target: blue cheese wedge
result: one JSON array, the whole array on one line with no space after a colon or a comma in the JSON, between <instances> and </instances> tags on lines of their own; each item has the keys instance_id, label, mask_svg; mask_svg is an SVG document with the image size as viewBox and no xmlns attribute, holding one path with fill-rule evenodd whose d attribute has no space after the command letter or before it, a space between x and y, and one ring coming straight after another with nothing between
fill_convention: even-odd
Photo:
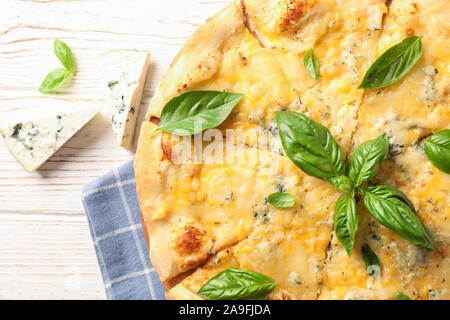
<instances>
[{"instance_id":1,"label":"blue cheese wedge","mask_svg":"<svg viewBox=\"0 0 450 320\"><path fill-rule=\"evenodd\" d=\"M23 166L26 171L32 172L39 168L46 161L79 130L87 123L99 112L100 108L91 108L69 113L55 115L50 117L15 123L4 128L0 128L0 134L3 136L6 146L19 163Z\"/></svg>"},{"instance_id":2,"label":"blue cheese wedge","mask_svg":"<svg viewBox=\"0 0 450 320\"><path fill-rule=\"evenodd\" d=\"M144 88L146 76L149 68L150 60L150 55L148 51L128 50L111 50L99 56L100 71L104 82L106 107L107 112L110 116L113 130L119 145L128 149L132 149L134 135L136 124L136 119L138 115Z\"/></svg>"}]
</instances>

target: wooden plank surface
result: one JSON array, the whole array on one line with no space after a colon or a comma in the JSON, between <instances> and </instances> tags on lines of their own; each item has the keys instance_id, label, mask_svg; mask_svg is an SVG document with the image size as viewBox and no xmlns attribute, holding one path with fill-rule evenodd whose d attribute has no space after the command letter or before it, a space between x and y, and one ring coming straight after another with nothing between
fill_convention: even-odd
<instances>
[{"instance_id":1,"label":"wooden plank surface","mask_svg":"<svg viewBox=\"0 0 450 320\"><path fill-rule=\"evenodd\" d=\"M143 114L161 77L188 36L208 18L227 5L230 1L198 0L72 0L1 0L0 9L0 126L17 119L25 120L33 117L103 104L103 94L96 64L97 55L109 49L142 49L151 51L152 59L141 108ZM100 113L56 153L39 171L29 174L23 170L0 141L0 299L105 299L105 293L81 201L81 189L85 184L133 158L134 153L116 146L108 118ZM54 38L60 38L70 46L75 56L78 71L74 80L57 95L41 95L37 89L45 75L60 64L53 54L52 46Z\"/></svg>"}]
</instances>

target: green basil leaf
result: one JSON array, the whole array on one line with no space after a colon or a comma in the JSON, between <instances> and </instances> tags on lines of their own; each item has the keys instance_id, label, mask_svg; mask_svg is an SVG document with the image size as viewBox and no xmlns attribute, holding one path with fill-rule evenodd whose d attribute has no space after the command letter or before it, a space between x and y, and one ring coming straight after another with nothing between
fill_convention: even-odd
<instances>
[{"instance_id":1,"label":"green basil leaf","mask_svg":"<svg viewBox=\"0 0 450 320\"><path fill-rule=\"evenodd\" d=\"M380 164L386 159L389 149L389 142L386 134L382 134L379 138L365 142L358 146L349 158L348 165L347 174L356 188L362 184L371 180L377 172Z\"/></svg>"},{"instance_id":2,"label":"green basil leaf","mask_svg":"<svg viewBox=\"0 0 450 320\"><path fill-rule=\"evenodd\" d=\"M440 170L450 175L450 129L446 129L436 133L424 141L424 146L425 152L429 160Z\"/></svg>"},{"instance_id":3,"label":"green basil leaf","mask_svg":"<svg viewBox=\"0 0 450 320\"><path fill-rule=\"evenodd\" d=\"M71 49L67 46L68 45L59 39L55 39L54 42L54 52L65 68L69 70L72 74L75 74L75 65L74 60Z\"/></svg>"},{"instance_id":4,"label":"green basil leaf","mask_svg":"<svg viewBox=\"0 0 450 320\"><path fill-rule=\"evenodd\" d=\"M314 79L314 80L318 80L319 74L319 63L317 58L312 47L310 49L306 51L303 57L304 66Z\"/></svg>"},{"instance_id":5,"label":"green basil leaf","mask_svg":"<svg viewBox=\"0 0 450 320\"><path fill-rule=\"evenodd\" d=\"M269 203L276 207L283 208L288 208L293 206L295 202L295 197L292 195L286 192L275 192L277 193L272 193L267 199Z\"/></svg>"},{"instance_id":6,"label":"green basil leaf","mask_svg":"<svg viewBox=\"0 0 450 320\"><path fill-rule=\"evenodd\" d=\"M377 279L380 273L380 264L379 260L377 256L367 244L361 248L365 264L366 270L371 277L375 279Z\"/></svg>"},{"instance_id":7,"label":"green basil leaf","mask_svg":"<svg viewBox=\"0 0 450 320\"><path fill-rule=\"evenodd\" d=\"M216 275L203 285L198 292L199 295L210 300L261 300L266 298L273 291L277 284L273 279L260 273L234 268L230 268Z\"/></svg>"},{"instance_id":8,"label":"green basil leaf","mask_svg":"<svg viewBox=\"0 0 450 320\"><path fill-rule=\"evenodd\" d=\"M329 179L329 181L333 186L342 191L347 192L351 192L353 188L353 184L351 180L346 176L342 175L343 176L338 176L334 178Z\"/></svg>"},{"instance_id":9,"label":"green basil leaf","mask_svg":"<svg viewBox=\"0 0 450 320\"><path fill-rule=\"evenodd\" d=\"M165 106L162 112L160 122L160 127L156 130L160 130L180 136L185 136L192 135L207 129L216 127L222 123L226 119L233 109L239 102L243 98L244 94L218 91L189 91L178 96L169 101Z\"/></svg>"},{"instance_id":10,"label":"green basil leaf","mask_svg":"<svg viewBox=\"0 0 450 320\"><path fill-rule=\"evenodd\" d=\"M421 37L415 36L411 36L406 38L401 42L393 46L383 53L370 67L366 73L362 82L359 87L361 89L368 89L381 88L393 84L399 80L412 69L422 55L422 46Z\"/></svg>"},{"instance_id":11,"label":"green basil leaf","mask_svg":"<svg viewBox=\"0 0 450 320\"><path fill-rule=\"evenodd\" d=\"M386 188L386 186L369 186L364 193L364 203L366 207L375 219L399 236L415 244L436 250L436 246L433 237L430 232L407 203L401 197L401 192L392 187Z\"/></svg>"},{"instance_id":12,"label":"green basil leaf","mask_svg":"<svg viewBox=\"0 0 450 320\"><path fill-rule=\"evenodd\" d=\"M303 170L307 174L327 181L330 179L344 174L345 170L345 165L342 150L332 136L329 130L325 127L302 114L291 111L280 111L276 113L276 119L282 144L286 153L296 166Z\"/></svg>"},{"instance_id":13,"label":"green basil leaf","mask_svg":"<svg viewBox=\"0 0 450 320\"><path fill-rule=\"evenodd\" d=\"M397 292L395 298L395 300L411 300L411 298L407 295L402 292Z\"/></svg>"},{"instance_id":14,"label":"green basil leaf","mask_svg":"<svg viewBox=\"0 0 450 320\"><path fill-rule=\"evenodd\" d=\"M353 194L348 193L341 196L337 201L334 213L334 227L336 235L338 239L343 245L347 252L348 256L351 256L352 250L354 243L355 234L357 229L359 220L358 215L356 209L356 202Z\"/></svg>"},{"instance_id":15,"label":"green basil leaf","mask_svg":"<svg viewBox=\"0 0 450 320\"><path fill-rule=\"evenodd\" d=\"M39 89L40 93L49 93L51 92L55 89L61 86L67 79L71 77L72 73L69 71L63 68L57 68L49 73L45 78L42 83Z\"/></svg>"},{"instance_id":16,"label":"green basil leaf","mask_svg":"<svg viewBox=\"0 0 450 320\"><path fill-rule=\"evenodd\" d=\"M386 198L391 197L396 198L404 203L415 213L416 213L415 207L412 203L403 192L391 186L383 185L377 185L375 186L370 186L369 188L372 192L377 194L382 197Z\"/></svg>"}]
</instances>

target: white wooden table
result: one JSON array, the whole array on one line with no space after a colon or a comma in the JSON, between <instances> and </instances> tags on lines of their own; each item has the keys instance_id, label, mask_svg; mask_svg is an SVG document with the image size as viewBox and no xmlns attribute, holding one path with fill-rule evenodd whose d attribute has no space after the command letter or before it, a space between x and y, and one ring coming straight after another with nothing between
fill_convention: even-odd
<instances>
[{"instance_id":1,"label":"white wooden table","mask_svg":"<svg viewBox=\"0 0 450 320\"><path fill-rule=\"evenodd\" d=\"M103 95L95 63L96 55L108 49L146 49L151 52L152 61L144 95L142 109L148 104L160 78L187 37L210 16L227 5L231 1L205 0L17 0L0 0L0 125L14 119L22 119L62 110L69 110L92 105L103 105ZM116 146L108 119L99 114L62 148L38 171L32 174L27 174L13 158L0 140L0 299L105 299L105 293L81 201L81 189L85 184L133 158L133 153ZM53 42L54 38L60 38L70 46L74 54L78 68L78 72L72 84L57 95L42 95L37 90L46 73L60 65L53 53Z\"/></svg>"}]
</instances>

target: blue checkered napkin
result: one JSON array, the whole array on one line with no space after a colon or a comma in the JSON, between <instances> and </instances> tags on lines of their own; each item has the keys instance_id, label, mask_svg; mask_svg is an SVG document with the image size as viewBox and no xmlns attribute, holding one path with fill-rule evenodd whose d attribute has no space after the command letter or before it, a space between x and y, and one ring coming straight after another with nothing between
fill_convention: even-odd
<instances>
[{"instance_id":1,"label":"blue checkered napkin","mask_svg":"<svg viewBox=\"0 0 450 320\"><path fill-rule=\"evenodd\" d=\"M83 190L83 202L102 275L108 299L164 299L164 289L150 261L146 242L142 227L138 202L137 198L134 172L132 162L130 162L90 183Z\"/></svg>"}]
</instances>

